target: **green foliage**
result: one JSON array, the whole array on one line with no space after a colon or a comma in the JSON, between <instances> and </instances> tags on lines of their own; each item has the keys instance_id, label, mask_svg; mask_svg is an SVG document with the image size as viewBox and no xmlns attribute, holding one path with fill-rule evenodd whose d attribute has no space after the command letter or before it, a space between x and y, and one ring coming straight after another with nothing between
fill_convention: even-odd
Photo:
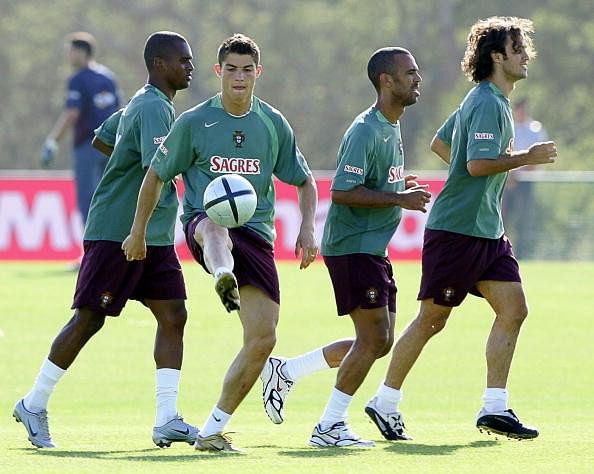
<instances>
[{"instance_id":1,"label":"green foliage","mask_svg":"<svg viewBox=\"0 0 594 474\"><path fill-rule=\"evenodd\" d=\"M476 19L496 14L532 17L535 22L539 56L530 66L530 78L519 84L517 93L530 97L532 111L559 144L561 158L555 169L594 169L594 115L590 113L594 105L591 85L594 51L594 11L587 0L480 0L469 2L454 0L406 2L402 0L322 0L249 0L241 2L230 0L147 0L142 2L57 0L42 11L38 0L2 2L0 57L2 76L0 83L0 169L37 169L39 149L62 106L64 82L70 72L63 55L62 38L72 30L87 30L96 35L99 45L98 58L118 74L125 96L129 97L146 79L141 50L147 35L156 30L169 29L185 34L193 47L198 70L190 90L179 93L176 100L179 113L218 91L218 82L212 71L217 45L227 36L239 30L254 37L261 45L265 69L256 92L284 112L296 130L299 143L314 169L333 169L339 140L353 117L376 99L366 75L366 60L375 49L387 45L403 45L415 54L424 78L420 103L408 109L402 121L408 167L436 169L443 166L428 151L428 144L437 128L470 87L459 68L468 29ZM64 140L56 167L69 169L69 147Z\"/></svg>"}]
</instances>

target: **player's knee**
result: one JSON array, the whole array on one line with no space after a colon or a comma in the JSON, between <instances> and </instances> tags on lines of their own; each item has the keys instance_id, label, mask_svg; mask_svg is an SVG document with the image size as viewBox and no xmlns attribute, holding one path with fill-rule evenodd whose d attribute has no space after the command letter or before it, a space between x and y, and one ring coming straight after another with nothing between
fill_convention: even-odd
<instances>
[{"instance_id":1,"label":"player's knee","mask_svg":"<svg viewBox=\"0 0 594 474\"><path fill-rule=\"evenodd\" d=\"M185 325L187 321L187 311L184 305L177 307L172 309L159 315L158 319L158 323L162 329L164 329L175 332L183 332Z\"/></svg>"},{"instance_id":2,"label":"player's knee","mask_svg":"<svg viewBox=\"0 0 594 474\"><path fill-rule=\"evenodd\" d=\"M87 308L80 308L76 310L74 315L70 321L69 324L73 329L83 334L87 337L91 337L103 327L105 320L105 315L101 315Z\"/></svg>"},{"instance_id":3,"label":"player's knee","mask_svg":"<svg viewBox=\"0 0 594 474\"><path fill-rule=\"evenodd\" d=\"M416 325L421 332L427 337L431 337L439 332L444 329L448 318L447 316L437 315L430 315L420 314L417 318Z\"/></svg>"},{"instance_id":4,"label":"player's knee","mask_svg":"<svg viewBox=\"0 0 594 474\"><path fill-rule=\"evenodd\" d=\"M382 349L378 354L378 358L384 357L386 355L390 352L394 342L394 338L393 334L390 334L385 341L385 343Z\"/></svg>"},{"instance_id":5,"label":"player's knee","mask_svg":"<svg viewBox=\"0 0 594 474\"><path fill-rule=\"evenodd\" d=\"M256 336L249 337L245 342L244 347L247 353L250 354L250 358L254 360L266 359L272 352L276 344L276 336L275 331L270 331L268 332L259 334Z\"/></svg>"}]
</instances>

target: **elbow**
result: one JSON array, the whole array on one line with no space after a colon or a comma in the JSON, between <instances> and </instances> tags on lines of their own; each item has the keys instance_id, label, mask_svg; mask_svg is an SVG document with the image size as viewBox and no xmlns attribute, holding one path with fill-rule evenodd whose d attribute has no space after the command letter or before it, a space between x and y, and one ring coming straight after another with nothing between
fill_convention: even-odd
<instances>
[{"instance_id":1,"label":"elbow","mask_svg":"<svg viewBox=\"0 0 594 474\"><path fill-rule=\"evenodd\" d=\"M475 177L479 177L484 176L487 174L484 169L480 165L480 164L475 161L469 161L467 164L467 170L470 176Z\"/></svg>"}]
</instances>

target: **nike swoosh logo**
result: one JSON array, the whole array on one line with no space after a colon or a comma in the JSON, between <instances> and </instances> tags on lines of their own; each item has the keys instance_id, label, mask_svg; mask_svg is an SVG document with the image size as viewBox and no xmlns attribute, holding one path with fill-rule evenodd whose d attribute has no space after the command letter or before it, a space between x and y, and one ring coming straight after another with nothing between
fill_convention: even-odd
<instances>
[{"instance_id":1,"label":"nike swoosh logo","mask_svg":"<svg viewBox=\"0 0 594 474\"><path fill-rule=\"evenodd\" d=\"M214 121L216 122L209 123L205 122L204 125L205 128L209 128L217 124L218 123L220 122L218 121Z\"/></svg>"},{"instance_id":2,"label":"nike swoosh logo","mask_svg":"<svg viewBox=\"0 0 594 474\"><path fill-rule=\"evenodd\" d=\"M186 428L184 432L184 430L172 429L174 431L180 433L184 435L188 435L189 433L189 428Z\"/></svg>"},{"instance_id":3,"label":"nike swoosh logo","mask_svg":"<svg viewBox=\"0 0 594 474\"><path fill-rule=\"evenodd\" d=\"M220 422L221 420L222 419L218 418L213 414L212 416L213 418L216 422Z\"/></svg>"},{"instance_id":4,"label":"nike swoosh logo","mask_svg":"<svg viewBox=\"0 0 594 474\"><path fill-rule=\"evenodd\" d=\"M31 426L29 421L27 421L27 425L31 434L32 438L33 437L37 436L38 432L35 432Z\"/></svg>"},{"instance_id":5,"label":"nike swoosh logo","mask_svg":"<svg viewBox=\"0 0 594 474\"><path fill-rule=\"evenodd\" d=\"M383 138L383 141L386 142L392 137L390 136Z\"/></svg>"}]
</instances>

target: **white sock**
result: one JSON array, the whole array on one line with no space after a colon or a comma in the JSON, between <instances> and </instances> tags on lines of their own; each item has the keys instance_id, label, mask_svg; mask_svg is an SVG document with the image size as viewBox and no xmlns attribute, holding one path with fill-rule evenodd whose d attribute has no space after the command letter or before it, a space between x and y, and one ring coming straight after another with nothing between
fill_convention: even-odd
<instances>
[{"instance_id":1,"label":"white sock","mask_svg":"<svg viewBox=\"0 0 594 474\"><path fill-rule=\"evenodd\" d=\"M156 369L156 413L155 426L159 427L171 420L177 415L177 410L176 405L178 393L180 377L180 370L167 368Z\"/></svg>"},{"instance_id":2,"label":"white sock","mask_svg":"<svg viewBox=\"0 0 594 474\"><path fill-rule=\"evenodd\" d=\"M299 356L292 358L286 360L283 373L292 381L296 381L302 377L308 375L317 371L330 368L324 356L322 347L315 350Z\"/></svg>"},{"instance_id":3,"label":"white sock","mask_svg":"<svg viewBox=\"0 0 594 474\"><path fill-rule=\"evenodd\" d=\"M217 267L214 271L213 275L215 279L219 277L222 273L232 273L232 269L231 271L229 268L221 266L222 267Z\"/></svg>"},{"instance_id":4,"label":"white sock","mask_svg":"<svg viewBox=\"0 0 594 474\"><path fill-rule=\"evenodd\" d=\"M336 423L342 421L346 421L348 409L352 400L352 396L344 393L334 387L324 412L320 420L320 425L322 430L326 430Z\"/></svg>"},{"instance_id":5,"label":"white sock","mask_svg":"<svg viewBox=\"0 0 594 474\"><path fill-rule=\"evenodd\" d=\"M37 377L31 390L24 398L24 405L27 410L34 412L38 412L42 410L47 410L48 400L57 383L66 371L67 370L61 368L46 358L43 362Z\"/></svg>"},{"instance_id":6,"label":"white sock","mask_svg":"<svg viewBox=\"0 0 594 474\"><path fill-rule=\"evenodd\" d=\"M208 418L204 424L199 434L203 438L210 436L217 433L222 433L226 425L230 419L232 415L226 413L215 406L211 412Z\"/></svg>"},{"instance_id":7,"label":"white sock","mask_svg":"<svg viewBox=\"0 0 594 474\"><path fill-rule=\"evenodd\" d=\"M508 394L507 389L501 388L486 388L483 397L483 409L488 413L501 412L507 410Z\"/></svg>"},{"instance_id":8,"label":"white sock","mask_svg":"<svg viewBox=\"0 0 594 474\"><path fill-rule=\"evenodd\" d=\"M376 405L379 410L384 413L390 413L399 411L399 404L403 397L402 391L398 389L390 387L382 383L378 389L376 393Z\"/></svg>"}]
</instances>

